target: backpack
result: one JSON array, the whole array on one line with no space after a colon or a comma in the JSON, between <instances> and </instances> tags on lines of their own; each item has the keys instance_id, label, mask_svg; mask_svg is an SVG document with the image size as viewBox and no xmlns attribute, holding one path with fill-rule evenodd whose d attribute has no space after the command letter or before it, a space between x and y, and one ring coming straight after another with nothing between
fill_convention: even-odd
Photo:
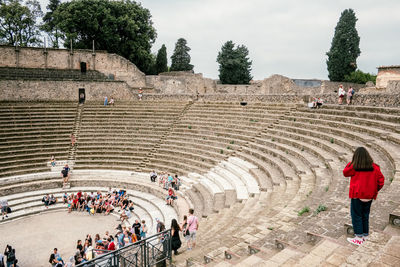
<instances>
[{"instance_id":1,"label":"backpack","mask_svg":"<svg viewBox=\"0 0 400 267\"><path fill-rule=\"evenodd\" d=\"M7 262L14 262L15 260L15 254L14 250L13 250L9 252L7 256Z\"/></svg>"},{"instance_id":2,"label":"backpack","mask_svg":"<svg viewBox=\"0 0 400 267\"><path fill-rule=\"evenodd\" d=\"M53 260L55 259L55 255L53 254L50 255L49 263L52 264L53 264Z\"/></svg>"}]
</instances>

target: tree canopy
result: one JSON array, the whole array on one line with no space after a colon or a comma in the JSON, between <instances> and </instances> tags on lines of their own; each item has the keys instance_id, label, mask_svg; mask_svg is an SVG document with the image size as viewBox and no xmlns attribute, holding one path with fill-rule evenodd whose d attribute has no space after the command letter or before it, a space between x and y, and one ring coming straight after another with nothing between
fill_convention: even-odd
<instances>
[{"instance_id":1,"label":"tree canopy","mask_svg":"<svg viewBox=\"0 0 400 267\"><path fill-rule=\"evenodd\" d=\"M139 4L130 0L115 1L101 0L76 0L69 2L61 3L53 14L56 25L63 35L63 39L65 46L69 46L71 40L74 48L91 49L93 39L97 50L106 50L111 53L116 53L126 58L134 63L140 69L146 73L150 72L152 67L152 62L151 47L155 40L156 36L156 31L151 20L151 15L148 9L144 8Z\"/></svg>"},{"instance_id":2,"label":"tree canopy","mask_svg":"<svg viewBox=\"0 0 400 267\"><path fill-rule=\"evenodd\" d=\"M331 81L343 81L346 75L349 75L358 68L356 61L361 52L359 46L360 38L356 29L356 23L357 19L353 10L351 9L346 9L341 14L341 16L335 28L335 33L332 41L330 50L326 53L328 57L327 62L328 76Z\"/></svg>"},{"instance_id":3,"label":"tree canopy","mask_svg":"<svg viewBox=\"0 0 400 267\"><path fill-rule=\"evenodd\" d=\"M170 70L173 71L188 71L193 70L194 65L190 64L191 58L189 54L190 49L187 45L187 41L183 38L179 38L176 43L173 55L171 57L171 66Z\"/></svg>"},{"instance_id":4,"label":"tree canopy","mask_svg":"<svg viewBox=\"0 0 400 267\"><path fill-rule=\"evenodd\" d=\"M41 6L37 0L29 0L23 5L21 0L5 0L0 2L0 43L10 45L17 45L21 46L36 45L41 42L40 37L40 33L36 18L42 16Z\"/></svg>"},{"instance_id":5,"label":"tree canopy","mask_svg":"<svg viewBox=\"0 0 400 267\"><path fill-rule=\"evenodd\" d=\"M217 60L219 64L219 78L222 84L248 84L252 78L251 73L251 69L252 61L248 58L249 51L244 45L240 45L235 48L235 44L231 41L227 41L222 47L220 52L218 53Z\"/></svg>"},{"instance_id":6,"label":"tree canopy","mask_svg":"<svg viewBox=\"0 0 400 267\"><path fill-rule=\"evenodd\" d=\"M56 24L56 22L54 18L54 13L57 9L61 3L61 0L50 0L48 6L47 4L47 8L48 12L44 15L43 20L43 25L41 26L41 30L42 30L47 33L47 34L51 41L51 46L54 48L59 48L60 43L60 40L63 36L60 32Z\"/></svg>"},{"instance_id":7,"label":"tree canopy","mask_svg":"<svg viewBox=\"0 0 400 267\"><path fill-rule=\"evenodd\" d=\"M156 59L156 64L155 68L156 70L156 74L158 74L162 72L166 72L168 71L167 58L167 50L165 44L163 44L161 48L158 51Z\"/></svg>"}]
</instances>

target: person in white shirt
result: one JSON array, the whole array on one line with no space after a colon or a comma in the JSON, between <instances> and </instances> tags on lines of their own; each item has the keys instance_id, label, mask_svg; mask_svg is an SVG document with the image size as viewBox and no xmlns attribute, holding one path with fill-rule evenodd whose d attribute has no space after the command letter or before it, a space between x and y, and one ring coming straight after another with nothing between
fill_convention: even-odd
<instances>
[{"instance_id":1,"label":"person in white shirt","mask_svg":"<svg viewBox=\"0 0 400 267\"><path fill-rule=\"evenodd\" d=\"M338 104L341 105L342 105L344 97L346 93L344 89L343 90L343 85L340 85L338 91L338 97L339 95Z\"/></svg>"}]
</instances>

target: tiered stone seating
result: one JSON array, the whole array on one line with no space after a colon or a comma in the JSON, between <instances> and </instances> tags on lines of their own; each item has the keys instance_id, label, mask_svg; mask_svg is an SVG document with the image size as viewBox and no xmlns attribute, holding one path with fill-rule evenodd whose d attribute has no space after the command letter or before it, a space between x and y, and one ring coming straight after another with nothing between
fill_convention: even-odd
<instances>
[{"instance_id":1,"label":"tiered stone seating","mask_svg":"<svg viewBox=\"0 0 400 267\"><path fill-rule=\"evenodd\" d=\"M380 235L382 230L387 230L389 214L398 214L399 204L395 201L400 189L398 178L400 162L399 121L400 109L390 108L339 106L325 106L321 109L311 110L300 105L257 103L241 106L237 103L197 102L144 102L118 103L112 107L91 103L84 105L78 138L72 188L109 187L123 187L133 190L152 194L158 198L148 201L162 204L166 191L150 181L148 173L153 170L179 174L183 183L174 209L177 217L181 219L189 207L194 207L196 215L201 218L197 244L199 248L178 256L176 261L184 266L186 258L201 264L211 260L216 266L228 266L279 265L288 266L353 264L351 259L363 251L346 243L343 230L345 222L350 224L348 192L348 179L343 177L342 170L357 146L366 146L386 177L386 183L373 207L371 215L372 243L378 243L378 253L391 250L387 247L394 242L393 230ZM1 188L5 195L24 193L31 187L43 190L53 190L61 181L50 173L30 180L26 177L4 179L5 183ZM308 206L311 211L299 216L299 211ZM315 212L319 205L326 207L326 211ZM150 218L162 215L154 213L147 213ZM249 247L256 254L249 256ZM310 236L319 240L310 242Z\"/></svg>"},{"instance_id":2,"label":"tiered stone seating","mask_svg":"<svg viewBox=\"0 0 400 267\"><path fill-rule=\"evenodd\" d=\"M135 103L118 103L114 106L107 106L91 103L86 104L83 111L76 156L76 169L108 169L137 170L146 165L147 158L152 154L157 147L164 136L168 134L171 126L185 107L187 103L177 102L139 102Z\"/></svg>"},{"instance_id":3,"label":"tiered stone seating","mask_svg":"<svg viewBox=\"0 0 400 267\"><path fill-rule=\"evenodd\" d=\"M57 160L67 160L70 146L70 141L69 136L73 130L75 121L75 116L77 107L77 103L18 103L8 102L2 104L0 108L0 144L1 148L0 171L0 177L47 171L49 170L46 163L53 154Z\"/></svg>"},{"instance_id":4,"label":"tiered stone seating","mask_svg":"<svg viewBox=\"0 0 400 267\"><path fill-rule=\"evenodd\" d=\"M97 71L91 70L87 70L84 74L79 70L50 69L28 68L0 67L0 79L15 80L77 80L108 80L107 76Z\"/></svg>"}]
</instances>

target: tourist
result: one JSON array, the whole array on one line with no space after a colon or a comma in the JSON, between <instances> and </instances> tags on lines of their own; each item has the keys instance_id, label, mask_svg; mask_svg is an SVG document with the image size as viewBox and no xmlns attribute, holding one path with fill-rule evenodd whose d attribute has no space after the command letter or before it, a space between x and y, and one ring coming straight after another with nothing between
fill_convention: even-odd
<instances>
[{"instance_id":1,"label":"tourist","mask_svg":"<svg viewBox=\"0 0 400 267\"><path fill-rule=\"evenodd\" d=\"M49 194L46 194L42 199L42 201L44 204L47 210L49 203L50 199Z\"/></svg>"},{"instance_id":2,"label":"tourist","mask_svg":"<svg viewBox=\"0 0 400 267\"><path fill-rule=\"evenodd\" d=\"M143 96L143 92L142 88L139 88L138 95L139 100L141 101Z\"/></svg>"},{"instance_id":3,"label":"tourist","mask_svg":"<svg viewBox=\"0 0 400 267\"><path fill-rule=\"evenodd\" d=\"M104 106L107 106L108 104L108 100L107 96L105 96L104 101Z\"/></svg>"},{"instance_id":4,"label":"tourist","mask_svg":"<svg viewBox=\"0 0 400 267\"><path fill-rule=\"evenodd\" d=\"M347 95L346 102L347 100L347 105L350 105L352 101L353 96L355 92L353 88L350 86L348 90Z\"/></svg>"},{"instance_id":5,"label":"tourist","mask_svg":"<svg viewBox=\"0 0 400 267\"><path fill-rule=\"evenodd\" d=\"M140 234L141 226L141 225L138 219L136 219L134 224L132 226L133 230L134 228L134 233L135 233L139 241L141 238Z\"/></svg>"},{"instance_id":6,"label":"tourist","mask_svg":"<svg viewBox=\"0 0 400 267\"><path fill-rule=\"evenodd\" d=\"M109 105L114 105L114 98L111 96L110 100L108 104Z\"/></svg>"},{"instance_id":7,"label":"tourist","mask_svg":"<svg viewBox=\"0 0 400 267\"><path fill-rule=\"evenodd\" d=\"M1 200L0 201L0 208L2 215L2 216L3 221L5 217L8 218L9 207L8 206L8 201L5 199Z\"/></svg>"},{"instance_id":8,"label":"tourist","mask_svg":"<svg viewBox=\"0 0 400 267\"><path fill-rule=\"evenodd\" d=\"M116 249L115 246L115 244L112 238L110 237L107 238L108 242L107 250L112 251Z\"/></svg>"},{"instance_id":9,"label":"tourist","mask_svg":"<svg viewBox=\"0 0 400 267\"><path fill-rule=\"evenodd\" d=\"M140 230L140 235L141 239L145 239L147 234L148 229L147 228L146 223L145 225L145 220L142 220L142 222Z\"/></svg>"},{"instance_id":10,"label":"tourist","mask_svg":"<svg viewBox=\"0 0 400 267\"><path fill-rule=\"evenodd\" d=\"M317 103L317 108L318 108L322 107L323 103L323 99L322 98L318 98L317 101L316 105Z\"/></svg>"},{"instance_id":11,"label":"tourist","mask_svg":"<svg viewBox=\"0 0 400 267\"><path fill-rule=\"evenodd\" d=\"M372 200L376 199L378 192L384 185L384 177L380 170L380 167L373 162L373 160L367 150L363 147L358 147L355 151L351 162L347 164L343 171L343 175L346 177L351 177L350 182L349 196L351 200L351 216L355 237L346 239L351 243L356 245L360 245L369 237L369 217Z\"/></svg>"},{"instance_id":12,"label":"tourist","mask_svg":"<svg viewBox=\"0 0 400 267\"><path fill-rule=\"evenodd\" d=\"M71 213L72 209L73 203L71 196L69 196L68 199L68 207L67 205L68 209L68 213Z\"/></svg>"},{"instance_id":13,"label":"tourist","mask_svg":"<svg viewBox=\"0 0 400 267\"><path fill-rule=\"evenodd\" d=\"M122 223L125 221L129 222L127 221L131 218L131 214L130 211L127 211L123 210L120 216L121 223Z\"/></svg>"},{"instance_id":14,"label":"tourist","mask_svg":"<svg viewBox=\"0 0 400 267\"><path fill-rule=\"evenodd\" d=\"M176 174L174 178L174 188L175 190L179 190L179 185L180 187L181 183L180 179L177 174Z\"/></svg>"},{"instance_id":15,"label":"tourist","mask_svg":"<svg viewBox=\"0 0 400 267\"><path fill-rule=\"evenodd\" d=\"M52 194L49 199L49 205L53 205L57 203L57 198L55 198L53 194Z\"/></svg>"},{"instance_id":16,"label":"tourist","mask_svg":"<svg viewBox=\"0 0 400 267\"><path fill-rule=\"evenodd\" d=\"M76 138L74 134L72 132L70 136L71 144L73 146L75 146Z\"/></svg>"},{"instance_id":17,"label":"tourist","mask_svg":"<svg viewBox=\"0 0 400 267\"><path fill-rule=\"evenodd\" d=\"M195 215L194 217L194 211L193 209L189 209L189 214L187 223L188 225L189 235L188 246L188 250L190 250L193 248L195 248L196 242L196 235L199 225L198 219Z\"/></svg>"},{"instance_id":18,"label":"tourist","mask_svg":"<svg viewBox=\"0 0 400 267\"><path fill-rule=\"evenodd\" d=\"M63 178L63 183L67 183L69 180L69 173L70 169L68 165L69 164L66 164L61 172L61 174Z\"/></svg>"},{"instance_id":19,"label":"tourist","mask_svg":"<svg viewBox=\"0 0 400 267\"><path fill-rule=\"evenodd\" d=\"M2 255L0 251L0 267L5 267L4 257L3 253Z\"/></svg>"},{"instance_id":20,"label":"tourist","mask_svg":"<svg viewBox=\"0 0 400 267\"><path fill-rule=\"evenodd\" d=\"M151 183L152 182L156 182L157 177L157 173L153 170L150 174Z\"/></svg>"},{"instance_id":21,"label":"tourist","mask_svg":"<svg viewBox=\"0 0 400 267\"><path fill-rule=\"evenodd\" d=\"M65 264L65 267L74 267L74 256L72 256L68 259L70 260Z\"/></svg>"},{"instance_id":22,"label":"tourist","mask_svg":"<svg viewBox=\"0 0 400 267\"><path fill-rule=\"evenodd\" d=\"M187 242L187 247L189 247L189 244L188 243L190 239L190 235L189 233L187 221L187 215L184 215L183 220L180 226L181 229L186 242Z\"/></svg>"},{"instance_id":23,"label":"tourist","mask_svg":"<svg viewBox=\"0 0 400 267\"><path fill-rule=\"evenodd\" d=\"M345 96L345 90L343 89L343 85L340 85L338 91L338 97L339 95L338 104L341 105L342 105L344 96Z\"/></svg>"},{"instance_id":24,"label":"tourist","mask_svg":"<svg viewBox=\"0 0 400 267\"><path fill-rule=\"evenodd\" d=\"M79 239L77 242L77 247L76 247L79 251L82 257L83 257L84 253L84 249L82 243L81 239L80 241Z\"/></svg>"},{"instance_id":25,"label":"tourist","mask_svg":"<svg viewBox=\"0 0 400 267\"><path fill-rule=\"evenodd\" d=\"M168 196L166 198L166 205L171 205L171 206L173 205L173 201L177 199L177 197L173 188L171 186L168 190Z\"/></svg>"},{"instance_id":26,"label":"tourist","mask_svg":"<svg viewBox=\"0 0 400 267\"><path fill-rule=\"evenodd\" d=\"M118 247L121 248L125 246L124 235L122 231L120 230L119 229L117 233Z\"/></svg>"},{"instance_id":27,"label":"tourist","mask_svg":"<svg viewBox=\"0 0 400 267\"><path fill-rule=\"evenodd\" d=\"M15 251L16 250L11 247L13 246L7 245L5 250L4 252L4 256L8 257L7 258L6 263L7 263L7 267L9 267L13 265L16 260Z\"/></svg>"},{"instance_id":28,"label":"tourist","mask_svg":"<svg viewBox=\"0 0 400 267\"><path fill-rule=\"evenodd\" d=\"M52 155L51 158L50 163L52 167L55 167L56 165L56 161L54 155Z\"/></svg>"},{"instance_id":29,"label":"tourist","mask_svg":"<svg viewBox=\"0 0 400 267\"><path fill-rule=\"evenodd\" d=\"M53 252L50 256L49 263L54 267L62 266L63 265L62 260L58 252L57 248L54 248Z\"/></svg>"},{"instance_id":30,"label":"tourist","mask_svg":"<svg viewBox=\"0 0 400 267\"><path fill-rule=\"evenodd\" d=\"M162 222L157 218L156 219L157 224L156 227L156 232L159 233L164 231L165 229L165 224Z\"/></svg>"},{"instance_id":31,"label":"tourist","mask_svg":"<svg viewBox=\"0 0 400 267\"><path fill-rule=\"evenodd\" d=\"M180 239L179 232L181 230L176 220L177 219L172 219L171 224L171 247L174 252L174 255L178 255L178 250L181 246L181 244L182 244Z\"/></svg>"},{"instance_id":32,"label":"tourist","mask_svg":"<svg viewBox=\"0 0 400 267\"><path fill-rule=\"evenodd\" d=\"M63 202L65 205L68 201L68 196L67 192L64 192L63 197Z\"/></svg>"}]
</instances>

